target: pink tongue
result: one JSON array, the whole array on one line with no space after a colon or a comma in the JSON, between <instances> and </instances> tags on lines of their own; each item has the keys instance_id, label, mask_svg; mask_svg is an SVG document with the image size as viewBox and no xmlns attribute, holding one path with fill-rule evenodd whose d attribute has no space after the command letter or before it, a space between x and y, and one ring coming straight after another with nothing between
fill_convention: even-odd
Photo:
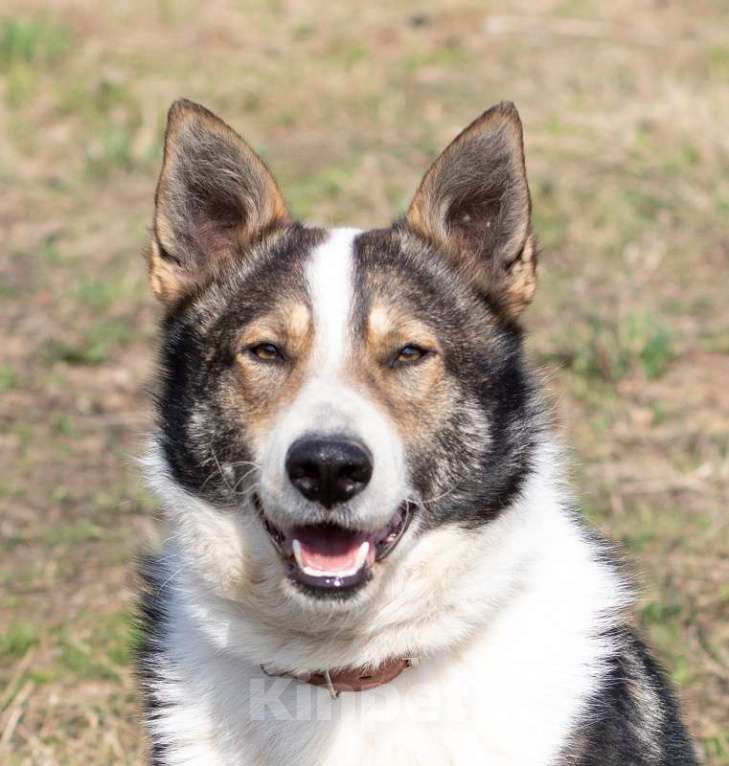
<instances>
[{"instance_id":1,"label":"pink tongue","mask_svg":"<svg viewBox=\"0 0 729 766\"><path fill-rule=\"evenodd\" d=\"M320 571L330 571L334 572L348 569L354 566L360 546L369 538L364 534L351 532L334 527L330 528L314 527L299 527L293 531L291 536L299 541L301 548L301 558L304 565Z\"/></svg>"}]
</instances>

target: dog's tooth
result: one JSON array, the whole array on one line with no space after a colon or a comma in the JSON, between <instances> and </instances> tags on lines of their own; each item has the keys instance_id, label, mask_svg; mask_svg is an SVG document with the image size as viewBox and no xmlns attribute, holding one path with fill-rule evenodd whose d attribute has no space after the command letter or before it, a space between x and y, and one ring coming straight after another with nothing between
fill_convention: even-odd
<instances>
[{"instance_id":1,"label":"dog's tooth","mask_svg":"<svg viewBox=\"0 0 729 766\"><path fill-rule=\"evenodd\" d=\"M300 541L294 538L292 546L295 560L300 569L304 570L306 567L303 560L302 549Z\"/></svg>"},{"instance_id":2,"label":"dog's tooth","mask_svg":"<svg viewBox=\"0 0 729 766\"><path fill-rule=\"evenodd\" d=\"M370 545L369 541L364 541L359 547L355 564L352 570L353 574L358 572L364 565L367 559L369 551Z\"/></svg>"}]
</instances>

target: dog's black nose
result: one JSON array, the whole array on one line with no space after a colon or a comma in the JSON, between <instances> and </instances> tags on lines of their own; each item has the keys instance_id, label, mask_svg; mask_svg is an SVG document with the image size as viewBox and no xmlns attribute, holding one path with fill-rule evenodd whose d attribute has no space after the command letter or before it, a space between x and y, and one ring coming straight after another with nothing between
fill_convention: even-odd
<instances>
[{"instance_id":1,"label":"dog's black nose","mask_svg":"<svg viewBox=\"0 0 729 766\"><path fill-rule=\"evenodd\" d=\"M299 438L289 449L286 459L286 470L291 482L303 496L312 501L319 503L328 509L351 498L363 490L370 480L373 470L371 453L363 444L344 437L312 437Z\"/></svg>"}]
</instances>

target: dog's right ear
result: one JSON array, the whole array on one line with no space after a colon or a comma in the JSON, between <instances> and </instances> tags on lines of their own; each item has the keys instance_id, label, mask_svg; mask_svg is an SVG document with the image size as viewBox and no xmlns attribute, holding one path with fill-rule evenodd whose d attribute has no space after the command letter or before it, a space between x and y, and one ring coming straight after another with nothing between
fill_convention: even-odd
<instances>
[{"instance_id":1,"label":"dog's right ear","mask_svg":"<svg viewBox=\"0 0 729 766\"><path fill-rule=\"evenodd\" d=\"M163 163L155 198L154 234L149 253L149 271L151 287L156 295L169 306L205 284L230 262L242 256L249 245L275 226L291 222L284 201L273 178L261 159L229 126L202 106L183 99L173 103L168 113Z\"/></svg>"}]
</instances>

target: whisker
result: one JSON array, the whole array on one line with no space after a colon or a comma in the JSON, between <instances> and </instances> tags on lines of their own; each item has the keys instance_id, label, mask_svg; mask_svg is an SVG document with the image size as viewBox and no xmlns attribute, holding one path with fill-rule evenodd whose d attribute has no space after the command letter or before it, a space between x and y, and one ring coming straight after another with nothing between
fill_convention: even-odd
<instances>
[{"instance_id":1,"label":"whisker","mask_svg":"<svg viewBox=\"0 0 729 766\"><path fill-rule=\"evenodd\" d=\"M239 461L233 461L228 464L232 467L238 467L247 465L251 466L255 468L261 469L261 465L254 461L241 460Z\"/></svg>"},{"instance_id":2,"label":"whisker","mask_svg":"<svg viewBox=\"0 0 729 766\"><path fill-rule=\"evenodd\" d=\"M440 500L446 497L454 492L454 488L450 488L442 493L438 495L422 500L422 504L426 505L431 504Z\"/></svg>"},{"instance_id":3,"label":"whisker","mask_svg":"<svg viewBox=\"0 0 729 766\"><path fill-rule=\"evenodd\" d=\"M184 565L181 565L164 580L157 590L156 596L159 596L168 584L172 581L181 573L184 568Z\"/></svg>"},{"instance_id":4,"label":"whisker","mask_svg":"<svg viewBox=\"0 0 729 766\"><path fill-rule=\"evenodd\" d=\"M237 494L241 485L249 476L259 470L257 466L255 466L241 476L236 482L232 490L233 494Z\"/></svg>"},{"instance_id":5,"label":"whisker","mask_svg":"<svg viewBox=\"0 0 729 766\"><path fill-rule=\"evenodd\" d=\"M222 469L221 465L213 448L211 446L211 454L215 462L221 477L223 481L226 486L230 491L234 491L230 486L226 477Z\"/></svg>"},{"instance_id":6,"label":"whisker","mask_svg":"<svg viewBox=\"0 0 729 766\"><path fill-rule=\"evenodd\" d=\"M210 480L220 472L218 468L217 468L211 472L200 487L200 491L202 491L206 486Z\"/></svg>"}]
</instances>

